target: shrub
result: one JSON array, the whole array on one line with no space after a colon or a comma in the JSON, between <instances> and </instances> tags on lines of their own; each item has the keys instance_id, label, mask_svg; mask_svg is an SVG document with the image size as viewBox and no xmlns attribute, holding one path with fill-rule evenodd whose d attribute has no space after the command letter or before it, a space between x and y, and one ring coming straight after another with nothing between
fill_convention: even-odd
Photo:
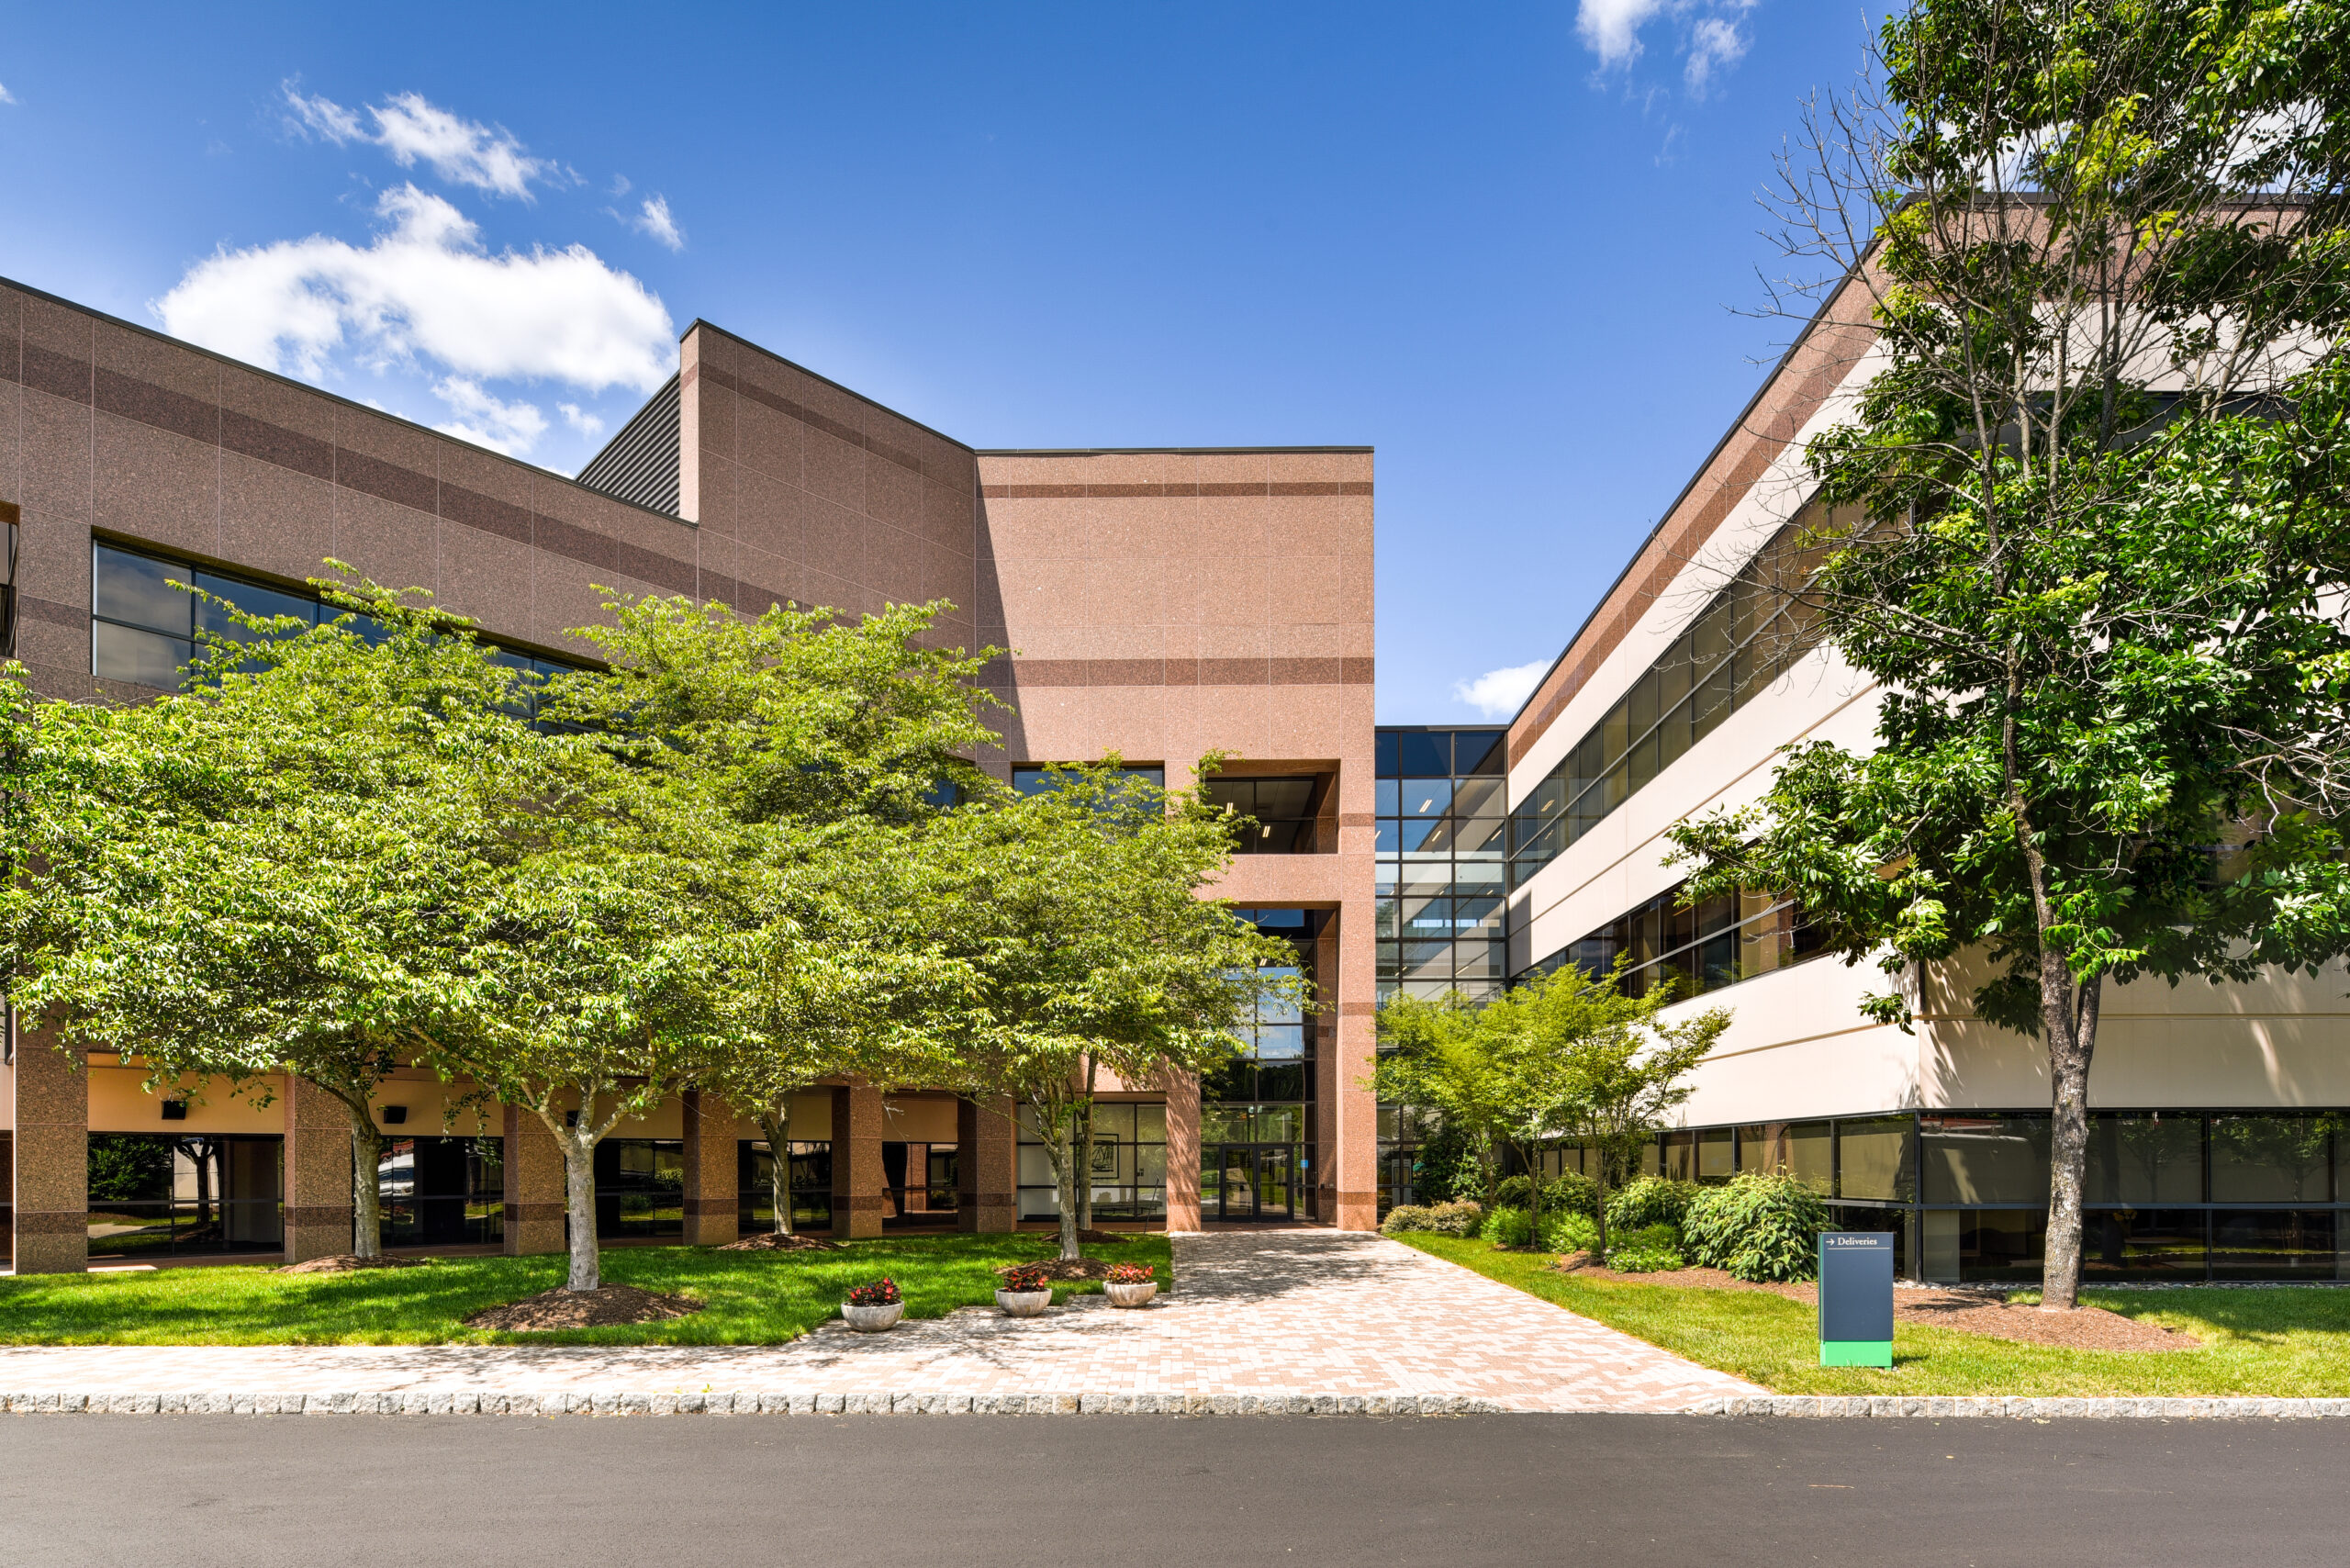
<instances>
[{"instance_id":1,"label":"shrub","mask_svg":"<svg viewBox=\"0 0 2350 1568\"><path fill-rule=\"evenodd\" d=\"M1436 1205L1428 1210L1427 1229L1438 1234L1465 1238L1477 1236L1486 1215L1483 1206L1473 1201L1457 1200Z\"/></svg>"},{"instance_id":2,"label":"shrub","mask_svg":"<svg viewBox=\"0 0 2350 1568\"><path fill-rule=\"evenodd\" d=\"M1397 1205L1392 1209L1381 1225L1382 1233L1391 1236L1428 1230L1430 1209L1422 1205Z\"/></svg>"},{"instance_id":3,"label":"shrub","mask_svg":"<svg viewBox=\"0 0 2350 1568\"><path fill-rule=\"evenodd\" d=\"M1109 1282L1123 1284L1137 1284L1153 1282L1154 1266L1125 1263L1112 1265L1105 1277Z\"/></svg>"},{"instance_id":4,"label":"shrub","mask_svg":"<svg viewBox=\"0 0 2350 1568\"><path fill-rule=\"evenodd\" d=\"M1576 1212L1595 1216L1597 1213L1597 1190L1595 1182L1577 1172L1569 1171L1559 1176L1546 1178L1541 1186L1541 1205L1545 1215ZM1505 1179L1496 1188L1496 1204L1529 1209L1532 1198L1530 1179L1522 1174Z\"/></svg>"},{"instance_id":5,"label":"shrub","mask_svg":"<svg viewBox=\"0 0 2350 1568\"><path fill-rule=\"evenodd\" d=\"M1485 1239L1501 1248L1522 1248L1528 1246L1534 1232L1529 1214L1523 1207L1495 1206L1485 1217L1479 1234Z\"/></svg>"},{"instance_id":6,"label":"shrub","mask_svg":"<svg viewBox=\"0 0 2350 1568\"><path fill-rule=\"evenodd\" d=\"M861 1306L896 1305L902 1301L901 1293L892 1278L885 1277L879 1280L852 1287L847 1294L847 1305Z\"/></svg>"},{"instance_id":7,"label":"shrub","mask_svg":"<svg viewBox=\"0 0 2350 1568\"><path fill-rule=\"evenodd\" d=\"M1611 1235L1619 1230L1628 1233L1658 1225L1680 1226L1692 1201L1702 1189L1693 1182L1679 1182L1651 1176L1638 1178L1609 1197L1607 1207L1607 1225Z\"/></svg>"},{"instance_id":8,"label":"shrub","mask_svg":"<svg viewBox=\"0 0 2350 1568\"><path fill-rule=\"evenodd\" d=\"M1006 1292L1024 1294L1048 1290L1051 1284L1044 1264L1033 1263L1012 1268L1002 1272L1001 1288Z\"/></svg>"},{"instance_id":9,"label":"shrub","mask_svg":"<svg viewBox=\"0 0 2350 1568\"><path fill-rule=\"evenodd\" d=\"M1622 1233L1609 1249L1606 1260L1608 1267L1620 1272L1643 1272L1674 1271L1686 1266L1682 1250L1683 1237L1677 1226L1669 1223L1657 1223Z\"/></svg>"},{"instance_id":10,"label":"shrub","mask_svg":"<svg viewBox=\"0 0 2350 1568\"><path fill-rule=\"evenodd\" d=\"M1483 1170L1479 1146L1465 1131L1441 1123L1430 1131L1415 1156L1412 1179L1415 1192L1426 1204L1440 1204L1456 1198L1472 1197L1483 1191Z\"/></svg>"},{"instance_id":11,"label":"shrub","mask_svg":"<svg viewBox=\"0 0 2350 1568\"><path fill-rule=\"evenodd\" d=\"M1597 1248L1598 1231L1596 1221L1592 1215L1578 1211L1547 1215L1544 1225L1544 1248L1549 1251L1561 1254L1593 1251Z\"/></svg>"},{"instance_id":12,"label":"shrub","mask_svg":"<svg viewBox=\"0 0 2350 1568\"><path fill-rule=\"evenodd\" d=\"M1808 1279L1815 1273L1817 1237L1830 1218L1823 1203L1810 1188L1788 1175L1751 1172L1736 1177L1728 1186L1706 1189L1689 1206L1683 1225L1689 1255L1698 1264L1725 1269L1739 1280L1753 1282Z\"/></svg>"}]
</instances>

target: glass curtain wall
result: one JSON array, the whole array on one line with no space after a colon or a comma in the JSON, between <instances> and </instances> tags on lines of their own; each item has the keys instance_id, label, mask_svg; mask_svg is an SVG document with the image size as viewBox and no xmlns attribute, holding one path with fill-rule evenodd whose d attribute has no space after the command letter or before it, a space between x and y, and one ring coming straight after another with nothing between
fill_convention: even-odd
<instances>
[{"instance_id":1,"label":"glass curtain wall","mask_svg":"<svg viewBox=\"0 0 2350 1568\"><path fill-rule=\"evenodd\" d=\"M1316 1153L1311 1142L1311 1108L1315 1097L1314 1030L1304 1010L1291 1004L1264 1002L1239 1032L1240 1047L1234 1059L1202 1081L1201 1199L1203 1220L1240 1222L1303 1217ZM1235 911L1265 933L1290 940L1297 955L1295 967L1270 972L1301 976L1311 985L1315 978L1315 941L1326 916L1325 912L1269 908Z\"/></svg>"},{"instance_id":2,"label":"glass curtain wall","mask_svg":"<svg viewBox=\"0 0 2350 1568\"><path fill-rule=\"evenodd\" d=\"M1503 851L1507 821L1504 730L1383 726L1376 736L1377 857L1376 922L1378 996L1382 1002L1400 992L1433 997L1456 990L1475 999L1500 991L1507 969ZM1422 1131L1393 1105L1382 1105L1379 1116L1380 1212L1413 1200L1411 1171Z\"/></svg>"},{"instance_id":3,"label":"glass curtain wall","mask_svg":"<svg viewBox=\"0 0 2350 1568\"><path fill-rule=\"evenodd\" d=\"M1377 734L1377 982L1381 1001L1400 991L1434 998L1455 988L1474 997L1497 993L1506 973L1502 848L1505 820L1503 731L1382 728Z\"/></svg>"},{"instance_id":4,"label":"glass curtain wall","mask_svg":"<svg viewBox=\"0 0 2350 1568\"><path fill-rule=\"evenodd\" d=\"M1717 727L1816 644L1815 612L1796 597L1826 553L1807 539L1814 530L1837 526L1826 510L1813 506L1772 538L1671 646L1512 812L1509 833L1510 886L1519 886Z\"/></svg>"}]
</instances>

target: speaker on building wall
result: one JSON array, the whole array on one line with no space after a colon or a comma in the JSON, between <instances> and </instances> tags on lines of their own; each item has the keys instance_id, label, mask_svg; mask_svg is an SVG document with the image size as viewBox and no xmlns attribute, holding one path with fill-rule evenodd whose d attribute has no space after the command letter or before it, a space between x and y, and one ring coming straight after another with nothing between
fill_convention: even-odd
<instances>
[{"instance_id":1,"label":"speaker on building wall","mask_svg":"<svg viewBox=\"0 0 2350 1568\"><path fill-rule=\"evenodd\" d=\"M408 1114L408 1107L401 1105L393 1105L387 1104L379 1107L382 1122L386 1126L397 1126L405 1124Z\"/></svg>"},{"instance_id":2,"label":"speaker on building wall","mask_svg":"<svg viewBox=\"0 0 2350 1568\"><path fill-rule=\"evenodd\" d=\"M176 1100L167 1100L161 1103L162 1119L165 1121L184 1121L187 1119L188 1105L186 1102Z\"/></svg>"}]
</instances>

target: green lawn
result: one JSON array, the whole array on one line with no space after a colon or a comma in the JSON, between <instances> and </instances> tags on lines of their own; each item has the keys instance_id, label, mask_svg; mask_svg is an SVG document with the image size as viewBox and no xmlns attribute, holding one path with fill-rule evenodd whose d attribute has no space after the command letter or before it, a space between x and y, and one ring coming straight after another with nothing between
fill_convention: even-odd
<instances>
[{"instance_id":1,"label":"green lawn","mask_svg":"<svg viewBox=\"0 0 2350 1568\"><path fill-rule=\"evenodd\" d=\"M1690 1359L1777 1391L1796 1394L2342 1397L2350 1394L2350 1289L2094 1290L2083 1293L2085 1302L2192 1334L2203 1342L2199 1350L2158 1352L2090 1352L2022 1344L1953 1330L1897 1325L1892 1370L1818 1367L1814 1308L1767 1292L1691 1288L1584 1280L1554 1271L1549 1256L1500 1251L1483 1242L1411 1233L1397 1239Z\"/></svg>"},{"instance_id":2,"label":"green lawn","mask_svg":"<svg viewBox=\"0 0 2350 1568\"><path fill-rule=\"evenodd\" d=\"M458 1257L415 1267L327 1275L280 1275L264 1267L202 1266L140 1272L0 1278L0 1344L161 1344L494 1343L627 1344L775 1343L792 1339L835 1315L848 1287L885 1275L894 1277L906 1297L909 1318L936 1317L958 1306L990 1303L998 1264L1051 1258L1057 1251L1051 1237L1022 1236L894 1238L847 1243L841 1251L770 1252L656 1247L608 1249L601 1257L604 1282L695 1296L706 1309L682 1318L643 1326L521 1335L478 1333L461 1325L474 1312L558 1286L565 1274L564 1257ZM1127 1243L1085 1247L1087 1256L1155 1265L1162 1282L1169 1276L1170 1250L1164 1236L1141 1236ZM1098 1291L1098 1284L1062 1283L1056 1294Z\"/></svg>"}]
</instances>

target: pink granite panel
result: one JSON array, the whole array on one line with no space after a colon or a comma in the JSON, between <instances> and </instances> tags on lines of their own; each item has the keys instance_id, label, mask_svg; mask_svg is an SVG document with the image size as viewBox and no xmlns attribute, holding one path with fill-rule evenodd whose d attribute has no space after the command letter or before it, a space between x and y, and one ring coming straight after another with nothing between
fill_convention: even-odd
<instances>
[{"instance_id":1,"label":"pink granite panel","mask_svg":"<svg viewBox=\"0 0 2350 1568\"><path fill-rule=\"evenodd\" d=\"M218 447L101 410L93 416L94 480L93 526L145 540L163 547L207 557L218 555Z\"/></svg>"},{"instance_id":2,"label":"pink granite panel","mask_svg":"<svg viewBox=\"0 0 2350 1568\"><path fill-rule=\"evenodd\" d=\"M217 551L221 557L258 571L300 581L323 574L325 559L335 553L333 488L327 481L224 449L218 460L219 516Z\"/></svg>"}]
</instances>

